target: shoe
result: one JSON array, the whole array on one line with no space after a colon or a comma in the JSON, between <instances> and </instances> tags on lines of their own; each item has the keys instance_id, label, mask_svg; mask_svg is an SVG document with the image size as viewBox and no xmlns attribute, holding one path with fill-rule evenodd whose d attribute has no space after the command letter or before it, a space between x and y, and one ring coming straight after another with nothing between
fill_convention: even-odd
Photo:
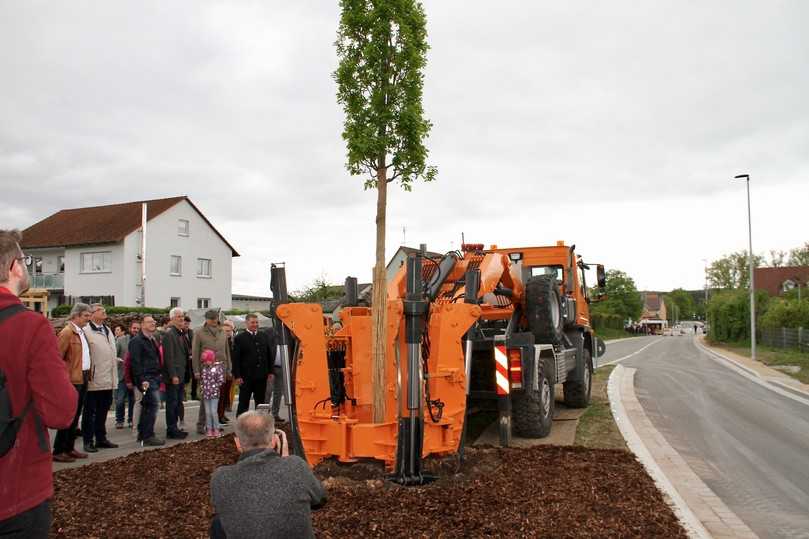
<instances>
[{"instance_id":1,"label":"shoe","mask_svg":"<svg viewBox=\"0 0 809 539\"><path fill-rule=\"evenodd\" d=\"M205 428L203 427L198 426L197 429L197 433L201 435L203 435L207 432Z\"/></svg>"},{"instance_id":2,"label":"shoe","mask_svg":"<svg viewBox=\"0 0 809 539\"><path fill-rule=\"evenodd\" d=\"M127 424L127 428L132 429L133 425L132 421L128 421Z\"/></svg>"},{"instance_id":3,"label":"shoe","mask_svg":"<svg viewBox=\"0 0 809 539\"><path fill-rule=\"evenodd\" d=\"M121 422L116 422L115 428L119 430L122 429L123 429L123 423Z\"/></svg>"},{"instance_id":4,"label":"shoe","mask_svg":"<svg viewBox=\"0 0 809 539\"><path fill-rule=\"evenodd\" d=\"M167 433L166 439L185 439L188 435L188 433L181 431L175 431L177 432Z\"/></svg>"},{"instance_id":5,"label":"shoe","mask_svg":"<svg viewBox=\"0 0 809 539\"><path fill-rule=\"evenodd\" d=\"M219 417L219 420L220 424L226 424L230 422L230 421L227 417L223 415L224 416Z\"/></svg>"},{"instance_id":6,"label":"shoe","mask_svg":"<svg viewBox=\"0 0 809 539\"><path fill-rule=\"evenodd\" d=\"M150 446L154 447L161 446L165 445L165 441L158 438L154 436L153 436L143 441L142 442L142 446Z\"/></svg>"},{"instance_id":7,"label":"shoe","mask_svg":"<svg viewBox=\"0 0 809 539\"><path fill-rule=\"evenodd\" d=\"M117 444L113 443L106 439L99 442L97 442L95 446L97 448L104 448L102 449L111 448L117 448L120 446Z\"/></svg>"},{"instance_id":8,"label":"shoe","mask_svg":"<svg viewBox=\"0 0 809 539\"><path fill-rule=\"evenodd\" d=\"M59 453L61 454L56 454L52 456L53 461L57 462L66 463L75 462L76 459L71 456L67 453Z\"/></svg>"},{"instance_id":9,"label":"shoe","mask_svg":"<svg viewBox=\"0 0 809 539\"><path fill-rule=\"evenodd\" d=\"M83 459L88 458L88 454L80 452L74 449L67 453L67 455L68 455L74 459Z\"/></svg>"},{"instance_id":10,"label":"shoe","mask_svg":"<svg viewBox=\"0 0 809 539\"><path fill-rule=\"evenodd\" d=\"M84 443L83 448L83 450L87 453L94 453L98 452L98 450L92 442L88 443Z\"/></svg>"}]
</instances>

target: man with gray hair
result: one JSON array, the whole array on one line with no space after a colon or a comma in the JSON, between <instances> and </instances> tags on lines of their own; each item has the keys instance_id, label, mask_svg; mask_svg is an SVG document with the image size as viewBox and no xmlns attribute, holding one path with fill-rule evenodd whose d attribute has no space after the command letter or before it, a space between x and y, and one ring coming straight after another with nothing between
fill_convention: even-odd
<instances>
[{"instance_id":1,"label":"man with gray hair","mask_svg":"<svg viewBox=\"0 0 809 539\"><path fill-rule=\"evenodd\" d=\"M90 306L84 303L77 303L72 306L69 321L58 335L58 349L62 359L65 363L71 382L78 393L78 400L77 407L73 421L69 428L58 430L53 446L53 460L60 462L72 462L76 459L86 458L88 454L77 451L74 447L78 422L83 410L91 366L90 347L85 333L85 329L91 317Z\"/></svg>"},{"instance_id":2,"label":"man with gray hair","mask_svg":"<svg viewBox=\"0 0 809 539\"><path fill-rule=\"evenodd\" d=\"M178 428L178 422L184 389L185 370L190 351L187 347L187 341L183 336L183 332L185 313L179 306L169 310L169 327L164 333L162 342L163 352L163 378L166 388L166 404L165 408L167 435L167 439L183 439L187 437L187 433Z\"/></svg>"},{"instance_id":3,"label":"man with gray hair","mask_svg":"<svg viewBox=\"0 0 809 539\"><path fill-rule=\"evenodd\" d=\"M297 456L288 456L288 448L283 431L275 431L275 423L271 414L258 411L248 411L237 417L235 445L241 454L236 464L218 468L211 477L211 498L215 513L210 532L211 537L231 539L265 537L314 537L311 519L311 509L319 507L326 501L326 493L320 481L315 477L306 461Z\"/></svg>"}]
</instances>

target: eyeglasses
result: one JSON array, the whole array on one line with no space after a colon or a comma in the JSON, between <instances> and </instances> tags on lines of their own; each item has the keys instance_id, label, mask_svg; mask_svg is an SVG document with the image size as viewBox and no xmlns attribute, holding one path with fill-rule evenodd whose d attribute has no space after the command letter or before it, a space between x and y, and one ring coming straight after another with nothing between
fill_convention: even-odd
<instances>
[{"instance_id":1,"label":"eyeglasses","mask_svg":"<svg viewBox=\"0 0 809 539\"><path fill-rule=\"evenodd\" d=\"M16 261L23 261L25 266L31 266L33 262L33 257L30 255L22 255L24 256L17 257L13 260ZM13 266L13 261L12 264Z\"/></svg>"}]
</instances>

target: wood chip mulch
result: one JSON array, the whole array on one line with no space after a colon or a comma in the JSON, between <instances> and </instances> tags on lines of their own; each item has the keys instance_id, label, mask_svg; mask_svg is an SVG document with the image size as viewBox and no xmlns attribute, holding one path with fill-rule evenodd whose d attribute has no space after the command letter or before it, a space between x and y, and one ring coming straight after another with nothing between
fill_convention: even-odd
<instances>
[{"instance_id":1,"label":"wood chip mulch","mask_svg":"<svg viewBox=\"0 0 809 539\"><path fill-rule=\"evenodd\" d=\"M328 490L329 502L312 516L317 537L543 537L566 538L597 537L686 537L685 532L649 476L631 454L626 451L547 446L524 449L467 448L464 465L457 472L457 459L429 463L441 476L436 482L420 487L402 487L382 479L382 469L372 464L346 465L326 463L315 470ZM235 462L237 455L231 436L219 439L180 444L165 449L135 453L114 460L56 472L54 481L52 537L99 538L206 538L211 515L208 478L217 466Z\"/></svg>"}]
</instances>

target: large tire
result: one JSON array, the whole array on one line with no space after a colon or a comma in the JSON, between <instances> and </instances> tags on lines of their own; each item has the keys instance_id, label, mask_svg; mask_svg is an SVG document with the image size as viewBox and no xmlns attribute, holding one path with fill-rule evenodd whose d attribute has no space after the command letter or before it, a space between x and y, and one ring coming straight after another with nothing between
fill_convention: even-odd
<instances>
[{"instance_id":1,"label":"large tire","mask_svg":"<svg viewBox=\"0 0 809 539\"><path fill-rule=\"evenodd\" d=\"M562 315L559 288L555 278L549 275L542 275L529 278L525 290L526 304L525 314L529 329L534 335L537 344L558 344L562 342L564 321Z\"/></svg>"},{"instance_id":2,"label":"large tire","mask_svg":"<svg viewBox=\"0 0 809 539\"><path fill-rule=\"evenodd\" d=\"M592 363L590 351L585 347L583 351L584 367L585 365L583 381L568 381L563 384L563 393L565 405L572 408L586 408L589 404L591 395L592 381Z\"/></svg>"},{"instance_id":3,"label":"large tire","mask_svg":"<svg viewBox=\"0 0 809 539\"><path fill-rule=\"evenodd\" d=\"M546 361L541 361L539 370L538 391L528 387L524 391L512 394L512 411L513 425L517 435L524 438L542 438L548 436L551 430L555 406L554 385L548 370L549 366Z\"/></svg>"}]
</instances>

